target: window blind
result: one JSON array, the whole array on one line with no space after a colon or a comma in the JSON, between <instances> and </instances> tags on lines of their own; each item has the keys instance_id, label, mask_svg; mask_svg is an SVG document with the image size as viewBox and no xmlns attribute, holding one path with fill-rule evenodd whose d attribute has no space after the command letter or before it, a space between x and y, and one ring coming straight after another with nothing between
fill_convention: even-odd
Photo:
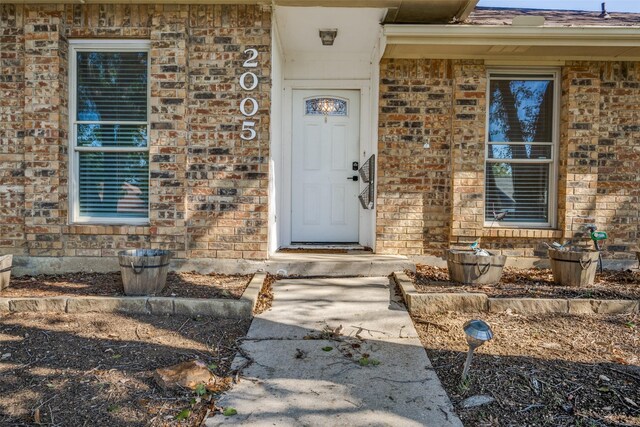
<instances>
[{"instance_id":1,"label":"window blind","mask_svg":"<svg viewBox=\"0 0 640 427\"><path fill-rule=\"evenodd\" d=\"M80 152L79 157L79 204L81 216L102 217L146 217L148 210L148 192L149 188L148 171L148 157L146 152L131 152L127 153L111 152Z\"/></svg>"},{"instance_id":2,"label":"window blind","mask_svg":"<svg viewBox=\"0 0 640 427\"><path fill-rule=\"evenodd\" d=\"M146 51L96 51L80 50L76 52L75 145L77 172L77 213L81 220L103 220L127 218L148 218L149 192L148 129L148 55Z\"/></svg>"}]
</instances>

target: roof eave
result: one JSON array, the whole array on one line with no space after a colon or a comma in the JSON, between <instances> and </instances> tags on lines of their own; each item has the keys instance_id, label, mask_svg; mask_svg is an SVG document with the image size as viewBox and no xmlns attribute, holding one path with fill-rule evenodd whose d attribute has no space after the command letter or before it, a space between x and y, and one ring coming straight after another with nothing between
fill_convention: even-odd
<instances>
[{"instance_id":1,"label":"roof eave","mask_svg":"<svg viewBox=\"0 0 640 427\"><path fill-rule=\"evenodd\" d=\"M607 43L614 41L629 43L640 46L640 27L596 27L592 26L572 27L523 27L501 26L451 25L384 25L384 34L387 38L387 42L404 43L408 41L428 43L449 44L453 41L469 44L484 44L487 40L498 41L504 44L518 44L525 40L534 40L542 42L557 43L580 41L591 45L600 41Z\"/></svg>"},{"instance_id":2,"label":"roof eave","mask_svg":"<svg viewBox=\"0 0 640 427\"><path fill-rule=\"evenodd\" d=\"M532 59L539 58L543 52L546 59L613 60L640 60L640 27L527 27L456 25L384 25L384 32L386 46L385 57L461 58L494 59L499 58ZM591 52L590 48L600 50Z\"/></svg>"}]
</instances>

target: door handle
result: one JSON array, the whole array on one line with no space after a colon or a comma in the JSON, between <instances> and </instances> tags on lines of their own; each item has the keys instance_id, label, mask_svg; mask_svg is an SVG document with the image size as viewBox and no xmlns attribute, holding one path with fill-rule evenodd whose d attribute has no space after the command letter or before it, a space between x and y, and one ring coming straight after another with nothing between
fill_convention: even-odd
<instances>
[{"instance_id":1,"label":"door handle","mask_svg":"<svg viewBox=\"0 0 640 427\"><path fill-rule=\"evenodd\" d=\"M346 178L349 180L358 181L359 179L358 175L354 175L351 177Z\"/></svg>"}]
</instances>

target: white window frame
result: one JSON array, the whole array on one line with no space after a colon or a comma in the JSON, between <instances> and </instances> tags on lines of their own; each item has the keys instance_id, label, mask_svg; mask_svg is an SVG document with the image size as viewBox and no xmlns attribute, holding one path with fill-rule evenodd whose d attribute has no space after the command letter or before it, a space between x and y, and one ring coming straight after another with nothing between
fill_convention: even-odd
<instances>
[{"instance_id":1,"label":"white window frame","mask_svg":"<svg viewBox=\"0 0 640 427\"><path fill-rule=\"evenodd\" d=\"M535 80L537 76L539 80L547 80L551 77L554 83L552 124L551 159L546 161L521 159L515 162L520 163L550 163L549 174L548 221L544 223L534 222L507 222L501 224L491 218L484 218L484 227L499 228L554 229L557 225L557 199L560 129L560 97L561 93L560 80L561 71L558 67L548 68L496 68L487 69L486 107L485 130L484 181L483 196L485 205L486 201L487 163L500 163L502 159L489 159L489 144L490 92L492 75L505 74L511 74L515 76L522 76L528 79ZM514 77L504 77L503 80L510 80ZM483 215L486 215L486 205L483 209ZM518 142L510 142L507 144L518 144ZM496 80L501 78L492 77Z\"/></svg>"},{"instance_id":2,"label":"white window frame","mask_svg":"<svg viewBox=\"0 0 640 427\"><path fill-rule=\"evenodd\" d=\"M69 223L74 224L136 225L144 225L149 224L149 207L148 205L146 218L102 217L81 216L79 209L79 152L145 152L150 153L150 78L151 74L150 59L150 40L127 40L83 39L81 40L69 40L69 68L68 72L69 90L68 94L69 104L69 169L70 173L69 180ZM116 147L78 147L76 137L76 124L85 122L76 120L77 110L77 53L82 51L99 52L136 52L147 51L147 117L145 122L137 121L129 122L107 121L100 123L111 124L147 124L147 146L143 149L135 147L120 148Z\"/></svg>"}]
</instances>

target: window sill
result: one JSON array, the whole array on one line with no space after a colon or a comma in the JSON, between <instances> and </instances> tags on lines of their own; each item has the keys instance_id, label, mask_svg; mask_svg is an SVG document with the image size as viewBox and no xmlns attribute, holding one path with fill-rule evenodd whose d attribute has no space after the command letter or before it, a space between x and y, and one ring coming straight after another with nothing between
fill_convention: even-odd
<instances>
[{"instance_id":1,"label":"window sill","mask_svg":"<svg viewBox=\"0 0 640 427\"><path fill-rule=\"evenodd\" d=\"M116 227L120 226L147 227L152 224L151 223L148 218L142 218L138 220L125 220L109 219L79 220L71 221L70 225L82 225L110 227L112 226Z\"/></svg>"},{"instance_id":2,"label":"window sill","mask_svg":"<svg viewBox=\"0 0 640 427\"><path fill-rule=\"evenodd\" d=\"M563 234L562 230L552 229L519 228L491 228L485 227L482 231L482 237L501 237L524 238L553 239L561 239Z\"/></svg>"}]
</instances>

